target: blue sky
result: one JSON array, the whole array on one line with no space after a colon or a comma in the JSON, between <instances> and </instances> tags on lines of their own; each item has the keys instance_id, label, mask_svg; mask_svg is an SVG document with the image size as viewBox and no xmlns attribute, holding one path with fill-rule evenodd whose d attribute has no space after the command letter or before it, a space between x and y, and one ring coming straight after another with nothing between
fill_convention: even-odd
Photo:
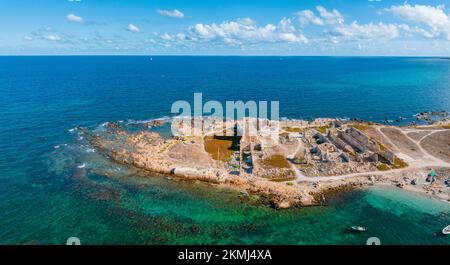
<instances>
[{"instance_id":1,"label":"blue sky","mask_svg":"<svg viewBox=\"0 0 450 265\"><path fill-rule=\"evenodd\" d=\"M235 0L163 0L115 0L0 0L0 16L2 26L0 30L0 54L6 55L21 54L94 54L213 55L393 55L450 56L450 0L403 1L387 0Z\"/></svg>"}]
</instances>

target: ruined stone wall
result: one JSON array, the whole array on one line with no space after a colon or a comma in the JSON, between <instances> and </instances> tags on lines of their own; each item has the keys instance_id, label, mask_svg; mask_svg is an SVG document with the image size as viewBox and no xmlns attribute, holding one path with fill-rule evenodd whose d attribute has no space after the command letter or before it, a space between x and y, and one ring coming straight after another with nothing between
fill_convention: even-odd
<instances>
[{"instance_id":1,"label":"ruined stone wall","mask_svg":"<svg viewBox=\"0 0 450 265\"><path fill-rule=\"evenodd\" d=\"M348 130L348 132L349 134L360 143L363 145L365 145L369 143L369 138L364 134L358 130L352 127Z\"/></svg>"},{"instance_id":2,"label":"ruined stone wall","mask_svg":"<svg viewBox=\"0 0 450 265\"><path fill-rule=\"evenodd\" d=\"M369 141L367 146L369 150L373 152L378 153L380 152L380 147L377 143L372 140L370 141Z\"/></svg>"},{"instance_id":3,"label":"ruined stone wall","mask_svg":"<svg viewBox=\"0 0 450 265\"><path fill-rule=\"evenodd\" d=\"M319 131L318 133L314 135L314 137L317 141L319 144L328 142L327 138L322 134Z\"/></svg>"},{"instance_id":4,"label":"ruined stone wall","mask_svg":"<svg viewBox=\"0 0 450 265\"><path fill-rule=\"evenodd\" d=\"M339 136L343 139L350 145L354 148L361 152L365 152L366 151L366 147L364 146L351 135L345 132L339 132L340 135Z\"/></svg>"},{"instance_id":5,"label":"ruined stone wall","mask_svg":"<svg viewBox=\"0 0 450 265\"><path fill-rule=\"evenodd\" d=\"M392 151L388 150L384 150L386 151L380 151L379 154L381 156L385 159L390 163L393 164L395 161L396 156L395 155Z\"/></svg>"},{"instance_id":6,"label":"ruined stone wall","mask_svg":"<svg viewBox=\"0 0 450 265\"><path fill-rule=\"evenodd\" d=\"M349 156L345 153L343 151L340 155L340 156L343 160L345 162L349 162L350 160Z\"/></svg>"},{"instance_id":7,"label":"ruined stone wall","mask_svg":"<svg viewBox=\"0 0 450 265\"><path fill-rule=\"evenodd\" d=\"M343 150L345 150L347 144L341 139L336 136L335 134L329 133L328 136L331 141L339 148Z\"/></svg>"}]
</instances>

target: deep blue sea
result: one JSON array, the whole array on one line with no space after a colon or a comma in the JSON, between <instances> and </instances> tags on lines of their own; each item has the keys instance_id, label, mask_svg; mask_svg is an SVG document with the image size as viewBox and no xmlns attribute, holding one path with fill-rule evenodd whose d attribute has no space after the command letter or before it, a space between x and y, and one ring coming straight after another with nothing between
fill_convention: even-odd
<instances>
[{"instance_id":1,"label":"deep blue sea","mask_svg":"<svg viewBox=\"0 0 450 265\"><path fill-rule=\"evenodd\" d=\"M0 244L65 244L67 237L76 236L86 244L364 244L368 236L378 236L384 244L450 244L450 239L434 235L450 222L450 204L396 190L384 189L357 190L332 199L329 206L278 211L257 202L258 198L243 199L233 191L212 189L207 184L172 180L162 176L152 176L115 164L90 149L73 128L77 126L95 128L108 121L136 121L169 116L172 103L177 100L193 101L193 92L202 92L204 100L263 100L280 102L280 116L291 118L334 117L358 118L376 121L394 120L401 116L413 120L412 115L422 111L450 110L450 60L437 58L277 57L204 57L114 56L106 57L59 56L14 57L0 57ZM342 232L349 225L368 226L368 233L355 235Z\"/></svg>"}]
</instances>

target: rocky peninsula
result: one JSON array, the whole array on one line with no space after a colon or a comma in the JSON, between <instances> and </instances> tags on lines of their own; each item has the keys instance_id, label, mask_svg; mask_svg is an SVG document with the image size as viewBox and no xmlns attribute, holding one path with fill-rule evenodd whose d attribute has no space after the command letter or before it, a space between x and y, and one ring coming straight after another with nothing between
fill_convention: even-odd
<instances>
[{"instance_id":1,"label":"rocky peninsula","mask_svg":"<svg viewBox=\"0 0 450 265\"><path fill-rule=\"evenodd\" d=\"M145 170L181 178L204 181L220 187L230 187L238 190L244 194L257 194L267 199L277 208L288 208L296 206L307 206L325 204L328 194L352 188L376 185L393 185L397 187L433 196L446 201L450 201L450 122L446 120L427 125L392 126L370 122L325 118L319 118L312 121L298 120L269 121L246 118L227 122L219 127L212 125L205 126L201 117L202 126L200 130L193 130L192 123L179 123L177 136L165 137L151 129L164 124L164 120L155 120L148 123L140 130L128 130L119 123L107 123L104 133L91 133L91 145L114 161ZM246 129L250 123L264 123L266 130L258 130L252 134ZM222 135L223 130L232 130L232 134Z\"/></svg>"}]
</instances>

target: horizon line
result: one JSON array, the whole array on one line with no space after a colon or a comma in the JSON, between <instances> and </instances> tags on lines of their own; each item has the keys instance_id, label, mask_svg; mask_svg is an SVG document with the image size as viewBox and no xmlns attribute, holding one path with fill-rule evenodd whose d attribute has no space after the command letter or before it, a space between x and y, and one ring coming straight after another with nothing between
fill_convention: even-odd
<instances>
[{"instance_id":1,"label":"horizon line","mask_svg":"<svg viewBox=\"0 0 450 265\"><path fill-rule=\"evenodd\" d=\"M277 54L269 55L253 55L231 54L209 54L205 55L191 54L0 54L0 57L66 57L99 57L103 56L108 57L360 57L373 58L380 57L391 58L395 57L402 58L437 58L450 59L450 55L275 55Z\"/></svg>"}]
</instances>

